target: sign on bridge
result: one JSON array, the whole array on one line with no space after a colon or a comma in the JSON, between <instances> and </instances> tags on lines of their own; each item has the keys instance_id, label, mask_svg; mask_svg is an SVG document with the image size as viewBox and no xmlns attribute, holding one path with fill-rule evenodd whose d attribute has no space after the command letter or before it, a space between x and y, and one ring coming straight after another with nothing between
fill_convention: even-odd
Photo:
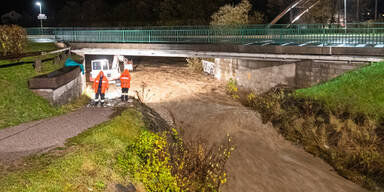
<instances>
[{"instance_id":1,"label":"sign on bridge","mask_svg":"<svg viewBox=\"0 0 384 192\"><path fill-rule=\"evenodd\" d=\"M215 63L204 60L202 60L203 70L206 73L210 75L215 75Z\"/></svg>"}]
</instances>

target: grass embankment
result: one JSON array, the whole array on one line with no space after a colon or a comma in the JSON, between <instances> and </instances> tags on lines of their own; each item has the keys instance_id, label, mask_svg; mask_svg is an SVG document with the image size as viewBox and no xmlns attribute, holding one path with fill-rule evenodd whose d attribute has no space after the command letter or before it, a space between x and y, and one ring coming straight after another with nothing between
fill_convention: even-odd
<instances>
[{"instance_id":1,"label":"grass embankment","mask_svg":"<svg viewBox=\"0 0 384 192\"><path fill-rule=\"evenodd\" d=\"M55 45L54 43L40 43L28 42L25 47L24 50L25 53L31 52L44 51L50 51L58 49Z\"/></svg>"},{"instance_id":2,"label":"grass embankment","mask_svg":"<svg viewBox=\"0 0 384 192\"><path fill-rule=\"evenodd\" d=\"M218 191L221 185L226 182L225 163L229 157L233 147L229 138L227 142L215 149L208 149L201 140L185 144L177 135L175 130L171 130L159 116L143 105L135 102L135 109L131 108L125 109L120 115L109 121L90 129L69 140L64 148L54 150L44 155L32 157L25 161L21 161L19 166L0 165L0 191L14 192L25 191L116 191L116 186L130 186L133 182L139 191L161 192L166 191ZM160 131L155 133L154 129Z\"/></svg>"},{"instance_id":3,"label":"grass embankment","mask_svg":"<svg viewBox=\"0 0 384 192\"><path fill-rule=\"evenodd\" d=\"M358 112L368 114L375 117L375 118L384 117L384 63L375 63L371 65L345 74L330 81L310 88L302 89L296 91L296 96L300 98L308 98L318 100L324 102L330 109L345 109L351 112Z\"/></svg>"},{"instance_id":4,"label":"grass embankment","mask_svg":"<svg viewBox=\"0 0 384 192\"><path fill-rule=\"evenodd\" d=\"M68 106L61 108L51 106L46 100L36 95L28 89L28 79L41 74L48 73L63 67L64 61L58 65L54 65L52 58L58 55L54 54L45 56L41 59L51 59L42 63L42 72L40 73L35 72L32 65L36 57L26 57L19 60L0 60L0 67L6 65L17 63L21 63L20 65L10 66L11 67L0 68L0 129L6 127L16 125L21 123L48 117L64 113L72 108ZM36 44L38 43L29 43L26 48L26 52L37 51L46 51L55 49L54 44L50 43ZM83 98L79 103L84 102L85 98Z\"/></svg>"},{"instance_id":5,"label":"grass embankment","mask_svg":"<svg viewBox=\"0 0 384 192\"><path fill-rule=\"evenodd\" d=\"M0 174L0 191L16 192L23 191L114 191L114 186L117 184L127 185L129 181L125 175L120 170L117 160L117 156L125 151L127 146L137 135L142 130L146 130L141 113L131 109L125 111L119 116L110 121L90 129L84 132L78 136L70 139L65 148L55 150L45 155L40 156L36 156L26 161L23 166L16 171L8 172L4 170L5 174Z\"/></svg>"},{"instance_id":6,"label":"grass embankment","mask_svg":"<svg viewBox=\"0 0 384 192\"><path fill-rule=\"evenodd\" d=\"M292 91L281 89L276 89L261 95L250 94L241 98L249 106L260 112L264 122L271 122L289 140L303 145L304 149L313 154L322 158L332 165L339 174L374 191L384 191L384 185L384 96L384 63L377 63L346 73L328 82L309 88Z\"/></svg>"}]
</instances>

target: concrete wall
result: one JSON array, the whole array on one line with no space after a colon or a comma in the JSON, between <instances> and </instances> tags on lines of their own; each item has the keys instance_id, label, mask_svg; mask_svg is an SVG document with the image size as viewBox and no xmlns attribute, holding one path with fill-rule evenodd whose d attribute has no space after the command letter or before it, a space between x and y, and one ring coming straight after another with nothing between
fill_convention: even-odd
<instances>
[{"instance_id":1,"label":"concrete wall","mask_svg":"<svg viewBox=\"0 0 384 192\"><path fill-rule=\"evenodd\" d=\"M301 88L305 87L309 87L320 83L328 81L342 74L351 70L356 69L368 64L366 63L360 63L338 62L324 62L309 60L304 61L296 62L296 71L295 86Z\"/></svg>"},{"instance_id":2,"label":"concrete wall","mask_svg":"<svg viewBox=\"0 0 384 192\"><path fill-rule=\"evenodd\" d=\"M264 92L280 84L294 86L295 81L296 65L295 63L290 63L270 61L245 60L233 59L215 59L216 67L216 72L215 76L217 79L226 81L231 78L237 81L238 85L256 92Z\"/></svg>"},{"instance_id":3,"label":"concrete wall","mask_svg":"<svg viewBox=\"0 0 384 192\"><path fill-rule=\"evenodd\" d=\"M68 83L56 89L32 89L30 90L34 92L40 96L46 99L53 105L62 105L68 103L74 99L78 98L82 93L84 90L85 80L85 76L80 73L79 76L74 79Z\"/></svg>"},{"instance_id":4,"label":"concrete wall","mask_svg":"<svg viewBox=\"0 0 384 192\"><path fill-rule=\"evenodd\" d=\"M245 88L250 89L258 93L264 92L278 85L284 85L297 88L309 87L332 79L348 71L358 68L367 64L368 63L326 62L318 62L310 60L295 62L273 61L243 60L245 59L223 59L215 59L215 77L220 80L227 81L232 78L237 81L237 84Z\"/></svg>"}]
</instances>

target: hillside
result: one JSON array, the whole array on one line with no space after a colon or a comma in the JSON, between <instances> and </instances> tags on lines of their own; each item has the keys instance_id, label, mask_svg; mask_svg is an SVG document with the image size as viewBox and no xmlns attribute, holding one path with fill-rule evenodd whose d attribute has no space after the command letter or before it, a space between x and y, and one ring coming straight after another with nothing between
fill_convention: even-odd
<instances>
[{"instance_id":1,"label":"hillside","mask_svg":"<svg viewBox=\"0 0 384 192\"><path fill-rule=\"evenodd\" d=\"M16 125L21 123L43 118L54 116L62 113L63 109L51 106L47 101L33 93L28 88L28 79L35 76L53 71L63 67L63 63L59 65L54 65L52 58L57 55L48 55L43 57L44 62L42 64L42 73L37 73L32 67L35 57L27 57L16 60L0 60L0 125L0 129L6 127ZM34 43L28 43L25 49L26 53L31 52L52 50L56 48L53 43L44 43L40 44ZM1 67L6 65L14 65L7 67Z\"/></svg>"}]
</instances>

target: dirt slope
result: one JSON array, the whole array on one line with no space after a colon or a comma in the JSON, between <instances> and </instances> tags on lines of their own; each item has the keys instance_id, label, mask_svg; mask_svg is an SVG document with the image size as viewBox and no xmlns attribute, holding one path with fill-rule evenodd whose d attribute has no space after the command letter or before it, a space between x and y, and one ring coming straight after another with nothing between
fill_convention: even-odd
<instances>
[{"instance_id":1,"label":"dirt slope","mask_svg":"<svg viewBox=\"0 0 384 192\"><path fill-rule=\"evenodd\" d=\"M229 177L228 183L223 187L223 191L334 191L364 191L361 187L343 178L333 171L331 167L320 159L312 156L299 147L287 141L269 124L262 124L259 115L235 102L224 93L224 86L209 76L189 73L182 60L165 58L143 58L137 72L132 73L132 79L130 95L134 95L134 91L140 91L142 81L147 84L147 92L145 102L169 121L175 123L177 127L183 127L185 140L197 135L202 135L213 143L218 142L225 138L226 132L232 136L237 147L227 165Z\"/></svg>"}]
</instances>

